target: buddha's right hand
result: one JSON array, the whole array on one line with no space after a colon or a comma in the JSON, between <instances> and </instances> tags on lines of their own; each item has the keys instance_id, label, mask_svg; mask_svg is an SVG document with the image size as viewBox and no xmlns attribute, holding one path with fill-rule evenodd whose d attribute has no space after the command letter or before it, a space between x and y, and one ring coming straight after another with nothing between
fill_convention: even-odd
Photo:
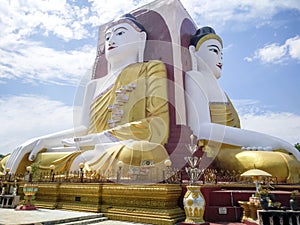
<instances>
[{"instance_id":1,"label":"buddha's right hand","mask_svg":"<svg viewBox=\"0 0 300 225\"><path fill-rule=\"evenodd\" d=\"M41 139L30 139L16 148L12 153L9 158L5 166L5 167L10 169L10 173L15 173L17 170L20 163L24 157L27 153L30 153L28 159L28 160L33 161L35 160L37 153L43 149L43 144Z\"/></svg>"}]
</instances>

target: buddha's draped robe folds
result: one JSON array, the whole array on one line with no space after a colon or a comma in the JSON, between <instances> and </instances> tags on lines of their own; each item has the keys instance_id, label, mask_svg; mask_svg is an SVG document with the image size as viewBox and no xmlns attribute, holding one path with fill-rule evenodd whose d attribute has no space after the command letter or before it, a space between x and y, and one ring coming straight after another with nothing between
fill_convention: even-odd
<instances>
[{"instance_id":1,"label":"buddha's draped robe folds","mask_svg":"<svg viewBox=\"0 0 300 225\"><path fill-rule=\"evenodd\" d=\"M126 140L130 139L139 140L147 140L151 142L159 143L163 144L167 141L169 129L169 118L168 107L166 71L164 64L159 61L151 61L146 63L139 63L133 64L125 68L120 74L111 88L106 92L99 95L94 101L91 106L90 113L90 122L89 133L99 133L107 130L106 134L114 140Z\"/></svg>"}]
</instances>

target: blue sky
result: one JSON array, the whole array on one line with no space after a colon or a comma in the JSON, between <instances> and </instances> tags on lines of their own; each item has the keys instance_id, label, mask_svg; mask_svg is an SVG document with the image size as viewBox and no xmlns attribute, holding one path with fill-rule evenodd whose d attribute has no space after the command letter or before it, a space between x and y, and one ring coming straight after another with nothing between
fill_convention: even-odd
<instances>
[{"instance_id":1,"label":"blue sky","mask_svg":"<svg viewBox=\"0 0 300 225\"><path fill-rule=\"evenodd\" d=\"M10 152L18 145L29 139L64 129L71 128L73 124L73 103L78 84L86 71L92 68L96 54L98 26L120 15L152 1L149 0L116 0L112 1L102 0L76 1L48 0L3 0L0 6L0 115L1 131L0 154L5 154ZM199 27L208 25L213 27L223 40L224 46L224 65L220 84L232 100L238 110L243 128L264 132L281 138L293 144L300 141L300 97L299 93L300 75L300 2L296 0L265 0L255 1L247 0L243 1L231 0L181 0L182 3Z\"/></svg>"}]
</instances>

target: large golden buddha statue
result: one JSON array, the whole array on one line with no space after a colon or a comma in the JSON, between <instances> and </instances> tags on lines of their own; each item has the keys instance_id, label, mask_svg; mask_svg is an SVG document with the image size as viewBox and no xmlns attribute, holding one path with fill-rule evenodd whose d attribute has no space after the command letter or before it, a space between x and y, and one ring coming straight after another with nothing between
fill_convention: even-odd
<instances>
[{"instance_id":1,"label":"large golden buddha statue","mask_svg":"<svg viewBox=\"0 0 300 225\"><path fill-rule=\"evenodd\" d=\"M264 134L239 128L240 122L237 113L229 99L220 86L217 79L221 77L222 63L222 52L223 46L221 38L217 35L213 29L209 27L203 27L197 31L191 39L190 47L189 48L192 60L193 71L187 72L185 81L186 87L186 95L188 124L203 145L204 150L207 154L214 162L217 168L240 171L243 172L249 169L255 168L264 170L272 174L279 181L283 182L296 183L300 183L300 152L290 144L281 139Z\"/></svg>"},{"instance_id":2,"label":"large golden buddha statue","mask_svg":"<svg viewBox=\"0 0 300 225\"><path fill-rule=\"evenodd\" d=\"M105 56L108 63L108 72L106 76L92 80L86 85L80 121L74 129L66 130L29 140L18 147L2 161L2 170L9 168L11 173L24 172L26 166L36 162L40 170L48 169L51 164L55 165L57 171L79 170L79 163L84 163L87 170L99 170L104 174L109 170L115 170L121 162L123 167L129 169L133 166L153 165L157 167L164 166L164 160L168 159L168 155L163 145L167 140L169 133L169 117L167 93L167 77L165 65L160 61L143 62L143 57L147 34L143 26L129 13L109 24L105 31Z\"/></svg>"}]
</instances>

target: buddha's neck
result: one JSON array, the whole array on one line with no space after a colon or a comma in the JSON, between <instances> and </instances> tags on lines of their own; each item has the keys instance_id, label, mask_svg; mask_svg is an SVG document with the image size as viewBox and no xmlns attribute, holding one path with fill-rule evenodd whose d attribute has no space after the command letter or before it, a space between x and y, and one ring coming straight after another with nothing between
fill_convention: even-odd
<instances>
[{"instance_id":1,"label":"buddha's neck","mask_svg":"<svg viewBox=\"0 0 300 225\"><path fill-rule=\"evenodd\" d=\"M129 65L137 62L137 58L135 57L127 57L120 60L111 61L109 62L110 64L110 70L113 71L117 71L124 68Z\"/></svg>"}]
</instances>

